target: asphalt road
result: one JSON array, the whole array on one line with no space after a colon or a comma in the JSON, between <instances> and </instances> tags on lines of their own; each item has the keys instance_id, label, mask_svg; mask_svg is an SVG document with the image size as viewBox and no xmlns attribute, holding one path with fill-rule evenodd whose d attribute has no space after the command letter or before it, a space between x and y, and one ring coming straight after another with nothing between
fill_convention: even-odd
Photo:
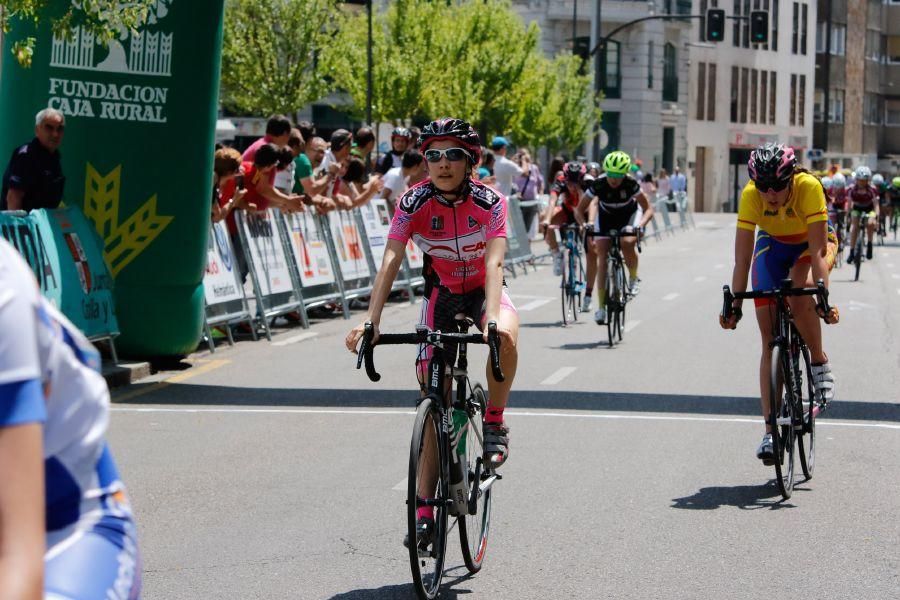
<instances>
[{"instance_id":1,"label":"asphalt road","mask_svg":"<svg viewBox=\"0 0 900 600\"><path fill-rule=\"evenodd\" d=\"M851 282L847 266L832 275L832 300L842 311L842 323L825 329L826 346L837 380L837 399L820 421L815 478L798 485L790 501L781 501L772 480L774 471L755 460L754 451L763 430L757 399L758 332L751 314L734 333L717 327L722 285L731 280L733 215L699 215L697 229L649 243L642 256L642 292L630 306L625 342L608 349L605 330L586 320L561 328L557 280L548 266L508 281L521 318L520 363L507 419L511 429L511 457L495 490L494 517L485 568L468 578L454 539L443 598L760 598L783 594L813 598L897 598L900 584L900 243L876 249L876 260L864 264L860 283ZM270 343L245 341L217 353L192 355L190 370L163 373L116 393L109 437L133 501L141 535L146 599L236 598L371 599L413 597L406 551L401 544L405 526L404 483L415 391L412 351L396 347L378 349L375 361L384 379L372 385L341 343L351 323L337 318L316 320L310 330L285 329ZM381 331L410 331L419 307L395 302L387 309Z\"/></svg>"}]
</instances>

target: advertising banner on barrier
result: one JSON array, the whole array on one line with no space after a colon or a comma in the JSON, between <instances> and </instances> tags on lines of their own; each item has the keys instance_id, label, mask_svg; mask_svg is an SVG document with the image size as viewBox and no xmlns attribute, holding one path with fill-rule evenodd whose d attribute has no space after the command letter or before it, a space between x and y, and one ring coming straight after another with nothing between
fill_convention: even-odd
<instances>
[{"instance_id":1,"label":"advertising banner on barrier","mask_svg":"<svg viewBox=\"0 0 900 600\"><path fill-rule=\"evenodd\" d=\"M244 294L237 271L236 260L233 254L227 229L223 221L211 225L207 253L208 257L206 271L203 282L207 307L231 302L244 300Z\"/></svg>"},{"instance_id":2,"label":"advertising banner on barrier","mask_svg":"<svg viewBox=\"0 0 900 600\"><path fill-rule=\"evenodd\" d=\"M329 226L334 240L337 257L344 281L350 281L370 277L371 275L368 263L363 249L359 230L352 213L347 211L333 211L328 214Z\"/></svg>"},{"instance_id":3,"label":"advertising banner on barrier","mask_svg":"<svg viewBox=\"0 0 900 600\"><path fill-rule=\"evenodd\" d=\"M391 220L386 199L377 198L360 207L360 211L369 243L370 250L377 268L381 266L386 246Z\"/></svg>"},{"instance_id":4,"label":"advertising banner on barrier","mask_svg":"<svg viewBox=\"0 0 900 600\"><path fill-rule=\"evenodd\" d=\"M508 198L507 215L507 246L506 259L512 261L518 261L532 257L532 252L530 246L530 242L517 196L512 196Z\"/></svg>"},{"instance_id":5,"label":"advertising banner on barrier","mask_svg":"<svg viewBox=\"0 0 900 600\"><path fill-rule=\"evenodd\" d=\"M43 295L49 300L91 340L118 335L119 330L116 318L113 291L113 281L103 257L100 242L96 233L81 211L76 206L53 210L35 210L25 218L0 213L0 228L2 235L20 251L36 274Z\"/></svg>"},{"instance_id":6,"label":"advertising banner on barrier","mask_svg":"<svg viewBox=\"0 0 900 600\"><path fill-rule=\"evenodd\" d=\"M307 212L297 213L283 214L284 219L293 249L302 287L308 287L331 284L335 283L335 274L332 267L327 246L318 221L314 215Z\"/></svg>"},{"instance_id":7,"label":"advertising banner on barrier","mask_svg":"<svg viewBox=\"0 0 900 600\"><path fill-rule=\"evenodd\" d=\"M252 267L256 273L260 288L260 293L265 296L294 291L287 260L282 243L278 235L274 213L271 208L263 212L252 213L246 212L246 218L242 220L245 236L252 261Z\"/></svg>"}]
</instances>

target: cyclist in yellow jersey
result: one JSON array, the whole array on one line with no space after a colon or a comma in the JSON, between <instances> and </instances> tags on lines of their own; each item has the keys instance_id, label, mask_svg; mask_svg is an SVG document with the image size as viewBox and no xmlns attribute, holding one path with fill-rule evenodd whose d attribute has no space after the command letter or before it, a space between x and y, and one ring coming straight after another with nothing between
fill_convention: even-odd
<instances>
[{"instance_id":1,"label":"cyclist in yellow jersey","mask_svg":"<svg viewBox=\"0 0 900 600\"><path fill-rule=\"evenodd\" d=\"M834 263L837 246L833 232L829 232L824 188L816 177L797 167L793 148L769 142L752 152L748 166L751 179L741 194L735 242L735 264L731 289L736 292L746 291L752 264L752 282L754 291L778 288L783 279L790 277L795 287L810 286L820 278L828 285L829 272ZM823 317L827 323L837 323L838 311L834 308L826 315L817 315L814 299L808 295L788 299L795 322L811 352L813 383L822 403L833 400L834 378L823 346L819 316ZM761 405L763 418L770 413L769 380L774 309L771 300L759 299L755 301L757 319L762 339L762 354L760 364ZM771 430L767 423L766 433L757 450L757 457L770 465L774 459ZM734 300L734 315L727 319L719 315L722 328L735 329L741 316L741 300Z\"/></svg>"}]
</instances>

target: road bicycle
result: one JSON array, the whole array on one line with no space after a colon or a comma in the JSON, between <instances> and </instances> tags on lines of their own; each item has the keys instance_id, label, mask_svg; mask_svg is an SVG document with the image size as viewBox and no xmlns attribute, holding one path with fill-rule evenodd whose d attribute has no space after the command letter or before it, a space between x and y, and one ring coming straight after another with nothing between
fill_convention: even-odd
<instances>
[{"instance_id":1,"label":"road bicycle","mask_svg":"<svg viewBox=\"0 0 900 600\"><path fill-rule=\"evenodd\" d=\"M639 233L629 227L618 230L612 229L602 234L591 230L586 231L586 237L609 237L610 243L607 255L606 288L605 308L607 313L606 320L609 346L614 347L617 341L621 342L623 338L626 313L626 306L631 296L628 289L625 264L620 241L622 237L638 237L637 251L641 250Z\"/></svg>"},{"instance_id":2,"label":"road bicycle","mask_svg":"<svg viewBox=\"0 0 900 600\"><path fill-rule=\"evenodd\" d=\"M373 344L374 329L370 322L366 324L356 368L364 363L367 375L374 383L381 379L374 366L373 347L391 344L413 344L432 347L433 351L422 387L427 393L418 400L410 451L407 497L407 521L409 557L413 581L419 598L430 600L438 595L445 562L448 536L454 525L458 527L464 562L470 573L478 573L484 562L491 521L492 487L501 477L484 458L483 420L488 402L487 395L480 384L471 384L468 376L467 344L485 344L481 333L469 334L468 329L475 322L457 314L457 332L432 331L419 326L413 334L381 334ZM424 506L434 507L435 527L432 540L423 544L418 543L416 531L418 509ZM500 341L496 321L487 324L491 368L495 381L504 381L499 358ZM458 345L455 363L451 352L445 352L445 345ZM448 361L455 390L445 379ZM436 470L436 482L426 481ZM448 528L449 517L456 518Z\"/></svg>"},{"instance_id":3,"label":"road bicycle","mask_svg":"<svg viewBox=\"0 0 900 600\"><path fill-rule=\"evenodd\" d=\"M835 257L835 268L841 268L843 261L843 254L847 241L845 223L847 220L847 214L845 210L836 209L834 213L834 219L833 226L837 240L838 245Z\"/></svg>"},{"instance_id":4,"label":"road bicycle","mask_svg":"<svg viewBox=\"0 0 900 600\"><path fill-rule=\"evenodd\" d=\"M869 213L863 213L860 217L856 242L852 251L853 255L854 275L854 280L858 282L862 263L864 259L864 254L865 242L867 235L867 225L869 218Z\"/></svg>"},{"instance_id":5,"label":"road bicycle","mask_svg":"<svg viewBox=\"0 0 900 600\"><path fill-rule=\"evenodd\" d=\"M582 295L585 288L585 270L579 233L581 229L576 225L552 226L559 230L561 239L559 247L561 253L562 267L561 282L560 286L561 292L562 323L565 327L569 321L577 321L577 316L581 307Z\"/></svg>"},{"instance_id":6,"label":"road bicycle","mask_svg":"<svg viewBox=\"0 0 900 600\"><path fill-rule=\"evenodd\" d=\"M893 235L893 238L896 242L897 238L898 228L900 228L900 206L893 206L892 211L890 225L890 229Z\"/></svg>"},{"instance_id":7,"label":"road bicycle","mask_svg":"<svg viewBox=\"0 0 900 600\"><path fill-rule=\"evenodd\" d=\"M774 300L773 339L770 345L772 352L769 386L770 412L766 421L771 427L775 460L776 483L783 499L791 498L795 480L795 445L804 477L808 480L812 478L815 462L815 419L826 406L817 398L812 377L810 352L795 325L788 298L799 296L816 296L819 314L829 314L828 291L821 279L814 288L794 288L790 278L782 280L780 288L772 290L732 293L729 286L723 286L724 301L722 314L727 321L734 312L733 303L734 299L748 299L765 298Z\"/></svg>"}]
</instances>

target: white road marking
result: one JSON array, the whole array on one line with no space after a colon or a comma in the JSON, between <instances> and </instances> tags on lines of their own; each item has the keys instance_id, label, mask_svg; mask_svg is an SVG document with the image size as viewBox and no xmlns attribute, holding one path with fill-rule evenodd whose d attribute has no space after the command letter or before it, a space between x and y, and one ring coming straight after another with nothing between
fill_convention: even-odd
<instances>
[{"instance_id":1,"label":"white road marking","mask_svg":"<svg viewBox=\"0 0 900 600\"><path fill-rule=\"evenodd\" d=\"M524 311L530 311L540 307L552 301L553 299L548 298L539 299L533 300L523 305L516 307L517 311L521 312Z\"/></svg>"},{"instance_id":2,"label":"white road marking","mask_svg":"<svg viewBox=\"0 0 900 600\"><path fill-rule=\"evenodd\" d=\"M408 486L408 477L405 477L405 478L392 488L392 490L397 491L406 491Z\"/></svg>"},{"instance_id":3,"label":"white road marking","mask_svg":"<svg viewBox=\"0 0 900 600\"><path fill-rule=\"evenodd\" d=\"M700 275L694 278L694 282L702 282L708 279L706 278L708 277Z\"/></svg>"},{"instance_id":4,"label":"white road marking","mask_svg":"<svg viewBox=\"0 0 900 600\"><path fill-rule=\"evenodd\" d=\"M698 222L697 223L697 227L715 227L717 222L713 221L700 221Z\"/></svg>"},{"instance_id":5,"label":"white road marking","mask_svg":"<svg viewBox=\"0 0 900 600\"><path fill-rule=\"evenodd\" d=\"M678 293L672 292L663 297L662 300L666 301L670 301L675 299L681 295Z\"/></svg>"},{"instance_id":6,"label":"white road marking","mask_svg":"<svg viewBox=\"0 0 900 600\"><path fill-rule=\"evenodd\" d=\"M577 367L561 367L547 378L540 382L540 385L553 385L558 383L576 371Z\"/></svg>"},{"instance_id":7,"label":"white road marking","mask_svg":"<svg viewBox=\"0 0 900 600\"><path fill-rule=\"evenodd\" d=\"M272 346L281 347L289 345L313 338L318 336L318 332L306 332L301 334L278 341L270 343Z\"/></svg>"},{"instance_id":8,"label":"white road marking","mask_svg":"<svg viewBox=\"0 0 900 600\"><path fill-rule=\"evenodd\" d=\"M121 407L113 406L110 410L114 412L131 413L178 413L191 414L204 413L227 414L293 414L376 415L413 416L416 411L398 410L378 410L364 409L358 410L330 409L274 408L267 409L245 408L172 408L150 407ZM759 426L760 418L670 416L622 414L538 412L507 410L504 414L519 417L530 417L619 420L672 421L726 423L745 423ZM816 425L857 428L900 430L900 424L876 423L864 423L840 421L831 421L819 417Z\"/></svg>"},{"instance_id":9,"label":"white road marking","mask_svg":"<svg viewBox=\"0 0 900 600\"><path fill-rule=\"evenodd\" d=\"M635 329L641 322L640 320L631 320L627 321L624 327L624 332L627 333Z\"/></svg>"}]
</instances>

